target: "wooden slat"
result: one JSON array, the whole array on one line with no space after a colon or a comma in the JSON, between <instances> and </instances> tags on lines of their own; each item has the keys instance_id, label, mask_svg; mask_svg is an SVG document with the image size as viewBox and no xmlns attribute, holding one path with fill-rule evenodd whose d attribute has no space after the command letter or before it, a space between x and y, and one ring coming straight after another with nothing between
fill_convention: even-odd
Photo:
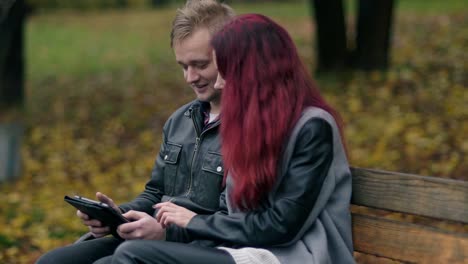
<instances>
[{"instance_id":1,"label":"wooden slat","mask_svg":"<svg viewBox=\"0 0 468 264\"><path fill-rule=\"evenodd\" d=\"M353 190L352 203L358 205L426 216L442 219L458 221L468 224L468 182L456 180L384 171L359 168L351 168L353 179Z\"/></svg>"},{"instance_id":2,"label":"wooden slat","mask_svg":"<svg viewBox=\"0 0 468 264\"><path fill-rule=\"evenodd\" d=\"M468 235L464 234L450 233L431 228L410 223L400 222L373 216L369 216L358 214L352 214L354 251L406 262L425 263L468 263Z\"/></svg>"},{"instance_id":3,"label":"wooden slat","mask_svg":"<svg viewBox=\"0 0 468 264\"><path fill-rule=\"evenodd\" d=\"M405 262L401 262L399 261L386 258L380 257L355 251L354 253L354 257L357 264L402 264Z\"/></svg>"}]
</instances>

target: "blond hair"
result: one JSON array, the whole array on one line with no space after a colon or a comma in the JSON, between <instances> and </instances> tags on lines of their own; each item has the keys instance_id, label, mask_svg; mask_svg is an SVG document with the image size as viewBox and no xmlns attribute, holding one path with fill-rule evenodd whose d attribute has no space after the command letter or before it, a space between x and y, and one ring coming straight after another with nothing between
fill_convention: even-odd
<instances>
[{"instance_id":1,"label":"blond hair","mask_svg":"<svg viewBox=\"0 0 468 264\"><path fill-rule=\"evenodd\" d=\"M196 30L201 27L206 27L212 36L219 30L235 15L234 10L226 4L220 3L215 0L188 0L183 8L178 9L172 25L171 38L171 47L173 47L175 43L182 41L188 37Z\"/></svg>"}]
</instances>

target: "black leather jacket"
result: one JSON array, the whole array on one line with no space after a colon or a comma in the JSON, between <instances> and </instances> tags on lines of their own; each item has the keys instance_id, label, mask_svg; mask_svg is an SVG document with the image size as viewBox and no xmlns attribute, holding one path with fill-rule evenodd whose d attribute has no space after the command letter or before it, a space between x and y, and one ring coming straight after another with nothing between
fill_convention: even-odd
<instances>
[{"instance_id":1,"label":"black leather jacket","mask_svg":"<svg viewBox=\"0 0 468 264\"><path fill-rule=\"evenodd\" d=\"M218 210L220 194L223 190L223 180L224 168L220 151L220 142L218 133L220 122L219 120L207 128L204 128L204 110L207 104L196 100L183 106L170 116L163 128L163 140L159 154L157 155L151 178L147 183L143 192L131 202L119 206L123 211L136 210L154 214L153 205L162 201L170 201L187 208L199 214L212 214Z\"/></svg>"},{"instance_id":2,"label":"black leather jacket","mask_svg":"<svg viewBox=\"0 0 468 264\"><path fill-rule=\"evenodd\" d=\"M220 211L212 215L197 215L189 223L185 231L191 239L217 241L223 245L231 247L248 246L259 247L281 245L289 242L301 228L312 210L319 194L333 158L333 150L331 126L323 120L314 118L308 121L300 131L291 160L283 180L276 191L275 200L271 201L266 201L257 209L249 212L228 214L227 198L224 191L220 198ZM229 189L230 181L227 184Z\"/></svg>"}]
</instances>

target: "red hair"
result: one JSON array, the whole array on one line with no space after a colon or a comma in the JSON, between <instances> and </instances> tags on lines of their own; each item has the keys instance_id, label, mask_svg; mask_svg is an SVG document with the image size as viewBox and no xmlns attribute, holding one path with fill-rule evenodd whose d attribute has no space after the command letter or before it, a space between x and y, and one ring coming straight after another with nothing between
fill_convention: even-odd
<instances>
[{"instance_id":1,"label":"red hair","mask_svg":"<svg viewBox=\"0 0 468 264\"><path fill-rule=\"evenodd\" d=\"M222 113L221 133L223 158L226 169L231 175L234 185L231 195L231 201L238 209L255 209L273 187L277 176L278 165L286 140L305 107L310 106L320 107L337 117L336 113L323 99L299 57L295 45L286 30L267 17L256 14L240 15L227 24L213 37L212 44L215 50L218 69L225 82L221 103Z\"/></svg>"}]
</instances>

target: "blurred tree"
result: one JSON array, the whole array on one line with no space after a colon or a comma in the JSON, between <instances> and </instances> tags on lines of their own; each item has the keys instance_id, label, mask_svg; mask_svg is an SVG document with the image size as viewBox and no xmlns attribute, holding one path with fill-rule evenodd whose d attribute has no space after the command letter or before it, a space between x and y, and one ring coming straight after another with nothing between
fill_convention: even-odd
<instances>
[{"instance_id":1,"label":"blurred tree","mask_svg":"<svg viewBox=\"0 0 468 264\"><path fill-rule=\"evenodd\" d=\"M381 0L377 1L373 0L360 0L359 2L357 28L356 45L356 49L352 60L355 67L366 70L387 68L389 60L390 36L393 13L394 0Z\"/></svg>"},{"instance_id":2,"label":"blurred tree","mask_svg":"<svg viewBox=\"0 0 468 264\"><path fill-rule=\"evenodd\" d=\"M394 0L359 0L358 7L356 34L355 40L348 40L346 33L345 13L342 0L310 0L311 7L313 7L314 15L317 31L317 71L325 71L340 70L346 67L356 68L365 70L384 69L388 67L389 59L390 39L393 16ZM352 45L347 46L348 43Z\"/></svg>"},{"instance_id":3,"label":"blurred tree","mask_svg":"<svg viewBox=\"0 0 468 264\"><path fill-rule=\"evenodd\" d=\"M332 69L340 69L345 67L347 54L345 24L343 4L341 0L313 0L315 15L317 34L318 58L318 69L326 71Z\"/></svg>"},{"instance_id":4,"label":"blurred tree","mask_svg":"<svg viewBox=\"0 0 468 264\"><path fill-rule=\"evenodd\" d=\"M128 6L128 4L126 0L116 0L115 4L117 8L124 8Z\"/></svg>"},{"instance_id":5,"label":"blurred tree","mask_svg":"<svg viewBox=\"0 0 468 264\"><path fill-rule=\"evenodd\" d=\"M170 1L168 0L151 0L151 4L152 6L157 8L160 7L165 6L165 5L169 4Z\"/></svg>"},{"instance_id":6,"label":"blurred tree","mask_svg":"<svg viewBox=\"0 0 468 264\"><path fill-rule=\"evenodd\" d=\"M23 0L10 0L2 3L2 16L0 16L0 105L13 105L22 104L24 95L24 73L23 50L23 35L24 21L26 13L26 7Z\"/></svg>"},{"instance_id":7,"label":"blurred tree","mask_svg":"<svg viewBox=\"0 0 468 264\"><path fill-rule=\"evenodd\" d=\"M22 106L24 98L24 72L23 49L23 40L24 22L27 10L24 0L3 0L0 4L0 112L0 119L10 109L19 108ZM15 122L0 123L0 182L16 177L20 176L20 166L21 162L20 157L21 137L22 125L16 120L12 120ZM6 120L12 119L7 115Z\"/></svg>"}]
</instances>

